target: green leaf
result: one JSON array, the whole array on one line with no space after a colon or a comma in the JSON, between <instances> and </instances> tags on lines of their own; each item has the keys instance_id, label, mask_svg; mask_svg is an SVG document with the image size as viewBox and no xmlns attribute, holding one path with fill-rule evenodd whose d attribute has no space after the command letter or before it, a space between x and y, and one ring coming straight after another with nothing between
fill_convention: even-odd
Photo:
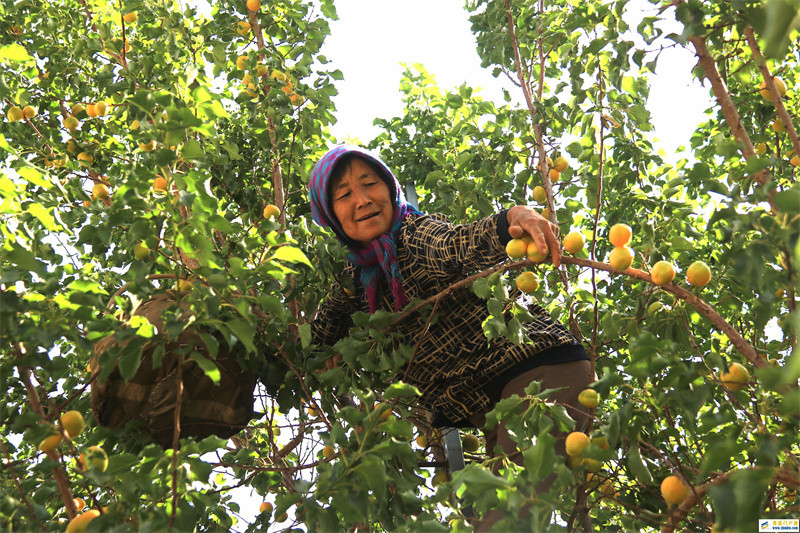
<instances>
[{"instance_id":1,"label":"green leaf","mask_svg":"<svg viewBox=\"0 0 800 533\"><path fill-rule=\"evenodd\" d=\"M55 220L47 209L40 204L36 203L28 204L27 211L41 222L44 227L49 231L55 231L61 227L56 225Z\"/></svg>"},{"instance_id":2,"label":"green leaf","mask_svg":"<svg viewBox=\"0 0 800 533\"><path fill-rule=\"evenodd\" d=\"M13 62L17 63L30 61L33 59L24 47L15 43L13 43L0 47L0 62L4 62L6 63Z\"/></svg>"},{"instance_id":3,"label":"green leaf","mask_svg":"<svg viewBox=\"0 0 800 533\"><path fill-rule=\"evenodd\" d=\"M47 189L51 188L53 185L50 181L44 178L42 173L34 168L25 166L17 170L17 171L20 176L27 181L33 184L41 187Z\"/></svg>"},{"instance_id":4,"label":"green leaf","mask_svg":"<svg viewBox=\"0 0 800 533\"><path fill-rule=\"evenodd\" d=\"M219 383L221 376L220 370L219 369L215 362L197 351L192 351L189 355L190 359L196 362L198 365L204 372L215 384Z\"/></svg>"},{"instance_id":5,"label":"green leaf","mask_svg":"<svg viewBox=\"0 0 800 533\"><path fill-rule=\"evenodd\" d=\"M254 343L254 337L255 331L250 323L242 319L234 319L226 322L227 326L233 333L245 346L249 353L255 353L256 349Z\"/></svg>"},{"instance_id":6,"label":"green leaf","mask_svg":"<svg viewBox=\"0 0 800 533\"><path fill-rule=\"evenodd\" d=\"M9 144L4 135L0 135L0 149L2 149L7 152L14 154L18 153L17 152L17 151L14 147Z\"/></svg>"},{"instance_id":7,"label":"green leaf","mask_svg":"<svg viewBox=\"0 0 800 533\"><path fill-rule=\"evenodd\" d=\"M216 359L219 351L219 343L216 338L212 335L204 332L200 332L199 334L204 343L205 346L208 351L209 355L212 359Z\"/></svg>"},{"instance_id":8,"label":"green leaf","mask_svg":"<svg viewBox=\"0 0 800 533\"><path fill-rule=\"evenodd\" d=\"M123 349L117 364L120 374L125 381L129 381L136 373L141 363L142 350L141 347L147 340L143 338L134 338Z\"/></svg>"},{"instance_id":9,"label":"green leaf","mask_svg":"<svg viewBox=\"0 0 800 533\"><path fill-rule=\"evenodd\" d=\"M201 159L206 156L201 144L197 140L189 138L191 139L186 140L181 150L181 154L184 159Z\"/></svg>"},{"instance_id":10,"label":"green leaf","mask_svg":"<svg viewBox=\"0 0 800 533\"><path fill-rule=\"evenodd\" d=\"M305 348L311 343L311 327L309 323L300 324L298 329L302 347Z\"/></svg>"},{"instance_id":11,"label":"green leaf","mask_svg":"<svg viewBox=\"0 0 800 533\"><path fill-rule=\"evenodd\" d=\"M653 478L641 456L639 448L635 444L628 450L628 465L637 480L646 485L653 485Z\"/></svg>"},{"instance_id":12,"label":"green leaf","mask_svg":"<svg viewBox=\"0 0 800 533\"><path fill-rule=\"evenodd\" d=\"M797 2L793 2L786 0L769 0L766 5L766 18L764 35L766 43L764 47L764 55L769 58L780 59L785 56L790 39L791 32L800 26L800 21L798 21L800 6Z\"/></svg>"},{"instance_id":13,"label":"green leaf","mask_svg":"<svg viewBox=\"0 0 800 533\"><path fill-rule=\"evenodd\" d=\"M276 251L274 256L276 259L288 262L303 263L313 268L313 266L301 249L291 246L281 246Z\"/></svg>"},{"instance_id":14,"label":"green leaf","mask_svg":"<svg viewBox=\"0 0 800 533\"><path fill-rule=\"evenodd\" d=\"M395 382L388 386L384 394L384 398L388 400L393 400L397 398L412 396L420 396L421 392L413 385L401 382Z\"/></svg>"},{"instance_id":15,"label":"green leaf","mask_svg":"<svg viewBox=\"0 0 800 533\"><path fill-rule=\"evenodd\" d=\"M15 242L10 243L11 250L5 250L3 254L7 259L7 260L25 270L38 273L40 275L44 275L46 272L46 268L45 264L38 260L35 254L30 251L23 248Z\"/></svg>"},{"instance_id":16,"label":"green leaf","mask_svg":"<svg viewBox=\"0 0 800 533\"><path fill-rule=\"evenodd\" d=\"M495 475L490 471L480 466L473 464L468 464L461 472L458 479L468 487L470 492L477 494L482 494L497 490L509 490L513 488L507 481Z\"/></svg>"},{"instance_id":17,"label":"green leaf","mask_svg":"<svg viewBox=\"0 0 800 533\"><path fill-rule=\"evenodd\" d=\"M800 213L800 190L795 189L791 189L775 193L773 201L778 210L784 213L792 215Z\"/></svg>"}]
</instances>

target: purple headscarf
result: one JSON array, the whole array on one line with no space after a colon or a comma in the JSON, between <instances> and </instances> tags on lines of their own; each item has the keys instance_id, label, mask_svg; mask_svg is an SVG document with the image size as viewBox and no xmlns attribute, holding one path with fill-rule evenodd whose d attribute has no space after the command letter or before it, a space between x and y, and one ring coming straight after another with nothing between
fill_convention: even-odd
<instances>
[{"instance_id":1,"label":"purple headscarf","mask_svg":"<svg viewBox=\"0 0 800 533\"><path fill-rule=\"evenodd\" d=\"M360 280L365 290L371 314L378 310L379 296L379 277L381 270L388 283L395 301L395 310L399 312L408 302L402 284L402 278L397 260L396 239L403 219L409 214L423 214L407 202L397 179L383 161L360 147L343 145L331 149L319 160L312 171L309 183L309 188L313 220L322 226L331 228L341 243L348 247L350 253L347 260L360 268ZM329 195L330 179L337 162L346 154L355 154L378 165L382 172L378 174L388 186L393 204L393 218L388 232L376 238L367 246L363 247L346 235L333 211Z\"/></svg>"}]
</instances>

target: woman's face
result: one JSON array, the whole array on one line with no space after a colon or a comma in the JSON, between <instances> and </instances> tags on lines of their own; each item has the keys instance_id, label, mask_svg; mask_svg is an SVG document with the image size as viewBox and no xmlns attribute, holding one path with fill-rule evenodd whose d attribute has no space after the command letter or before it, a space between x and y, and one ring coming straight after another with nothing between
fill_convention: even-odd
<instances>
[{"instance_id":1,"label":"woman's face","mask_svg":"<svg viewBox=\"0 0 800 533\"><path fill-rule=\"evenodd\" d=\"M368 164L358 158L354 158L350 162L341 179L333 183L331 188L332 208L346 235L363 246L368 245L372 240L389 231L393 215L393 209L389 188Z\"/></svg>"}]
</instances>

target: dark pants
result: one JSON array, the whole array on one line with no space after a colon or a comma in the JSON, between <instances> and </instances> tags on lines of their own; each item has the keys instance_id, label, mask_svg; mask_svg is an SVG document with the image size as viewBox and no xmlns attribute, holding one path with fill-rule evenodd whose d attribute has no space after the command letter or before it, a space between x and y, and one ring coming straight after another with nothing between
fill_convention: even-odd
<instances>
[{"instance_id":1,"label":"dark pants","mask_svg":"<svg viewBox=\"0 0 800 533\"><path fill-rule=\"evenodd\" d=\"M521 397L525 396L524 390L532 381L541 381L541 390L566 387L549 398L549 400L564 406L568 414L577 422L574 431L586 432L589 428L592 418L591 410L582 406L578 401L578 395L595 380L590 361L581 360L567 363L541 366L528 371L514 378L505 385L501 394L501 400L516 394ZM502 422L490 430L484 430L487 450L492 457L495 446L499 445L505 454L518 465L523 466L523 458L515 443L510 437L504 423ZM491 526L502 517L502 512L490 511L484 518L483 522L476 527L476 531L488 531ZM565 441L568 432L554 430L552 433L556 438L555 452L559 455L566 458ZM486 421L485 412L471 416L470 421L477 427L482 428ZM546 491L555 479L551 478L542 481L535 489L539 492ZM493 471L498 472L500 464L494 462Z\"/></svg>"}]
</instances>

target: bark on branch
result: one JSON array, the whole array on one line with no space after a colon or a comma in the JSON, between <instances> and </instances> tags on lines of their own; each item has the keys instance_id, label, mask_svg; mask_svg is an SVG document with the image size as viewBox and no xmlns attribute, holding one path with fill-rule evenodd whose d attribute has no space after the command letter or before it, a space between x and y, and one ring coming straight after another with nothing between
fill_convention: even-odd
<instances>
[{"instance_id":1,"label":"bark on branch","mask_svg":"<svg viewBox=\"0 0 800 533\"><path fill-rule=\"evenodd\" d=\"M754 60L760 71L770 95L778 116L784 124L785 130L792 144L796 154L800 154L800 140L793 123L792 118L788 113L784 104L782 97L775 84L773 76L770 72L765 59L758 44L753 28L749 26L745 29L745 36L753 55Z\"/></svg>"},{"instance_id":2,"label":"bark on branch","mask_svg":"<svg viewBox=\"0 0 800 533\"><path fill-rule=\"evenodd\" d=\"M706 78L711 84L713 93L722 111L724 117L736 140L741 143L743 156L748 160L757 156L750 138L742 122L736 106L733 102L725 84L719 73L714 59L707 47L705 36L693 36L688 39L694 46L698 62ZM765 183L769 180L766 171L762 170L753 176L760 185Z\"/></svg>"},{"instance_id":3,"label":"bark on branch","mask_svg":"<svg viewBox=\"0 0 800 533\"><path fill-rule=\"evenodd\" d=\"M735 348L751 362L756 368L763 368L767 366L766 362L756 351L750 343L709 304L688 290L673 283L660 286L661 289L674 294L688 303L701 315L707 318L718 329L727 336ZM478 279L484 278L498 272L518 270L540 264L529 260L524 260L515 262L504 263L470 276L451 285L439 293L407 308L387 329L394 327L424 307L435 303L456 291L467 287ZM638 269L630 268L621 272L614 270L609 264L596 261L566 256L561 257L562 264L571 264L595 270L601 270L617 275L622 275L652 283L652 279L648 273Z\"/></svg>"},{"instance_id":4,"label":"bark on branch","mask_svg":"<svg viewBox=\"0 0 800 533\"><path fill-rule=\"evenodd\" d=\"M53 476L59 491L61 499L70 520L76 516L78 512L73 497L67 475L63 468L59 465L52 468ZM31 380L31 372L30 368L23 366L17 366L20 376L28 394L29 400L32 410L38 414L41 419L45 420L49 419L45 412L40 400L39 395ZM46 452L47 457L55 463L60 463L60 455L57 450ZM18 353L18 357L22 355Z\"/></svg>"}]
</instances>

